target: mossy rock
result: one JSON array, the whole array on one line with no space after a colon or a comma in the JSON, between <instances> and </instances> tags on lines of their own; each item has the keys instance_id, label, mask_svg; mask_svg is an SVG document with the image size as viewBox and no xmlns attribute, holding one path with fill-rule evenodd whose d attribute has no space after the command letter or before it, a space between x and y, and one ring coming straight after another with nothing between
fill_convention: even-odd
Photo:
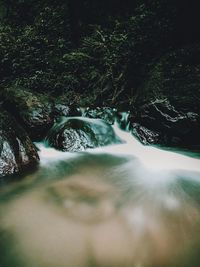
<instances>
[{"instance_id":1,"label":"mossy rock","mask_svg":"<svg viewBox=\"0 0 200 267\"><path fill-rule=\"evenodd\" d=\"M36 93L24 88L13 87L7 88L2 91L1 98L3 102L4 108L10 112L16 119L25 129L33 141L39 141L45 138L48 131L53 125L55 120L62 116L73 116L78 114L77 109L74 107L70 106L62 100L51 97L47 95Z\"/></svg>"},{"instance_id":2,"label":"mossy rock","mask_svg":"<svg viewBox=\"0 0 200 267\"><path fill-rule=\"evenodd\" d=\"M10 88L4 89L1 97L3 101L4 108L9 111L25 129L31 138L35 141L42 139L53 124L53 120L51 115L52 109L51 104L46 96L39 94L32 93L31 91L21 88L12 87Z\"/></svg>"}]
</instances>

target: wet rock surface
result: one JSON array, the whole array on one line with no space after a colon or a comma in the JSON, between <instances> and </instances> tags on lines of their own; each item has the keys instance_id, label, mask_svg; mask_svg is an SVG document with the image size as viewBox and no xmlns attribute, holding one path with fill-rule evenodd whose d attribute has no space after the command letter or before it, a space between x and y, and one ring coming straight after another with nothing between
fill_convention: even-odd
<instances>
[{"instance_id":1,"label":"wet rock surface","mask_svg":"<svg viewBox=\"0 0 200 267\"><path fill-rule=\"evenodd\" d=\"M158 143L163 145L187 147L198 146L199 142L200 124L200 118L198 114L194 112L183 112L174 108L168 101L164 100L156 100L156 101L143 105L139 110L134 120L140 123L132 123L134 133L139 136L139 139L145 144L154 144Z\"/></svg>"},{"instance_id":2,"label":"wet rock surface","mask_svg":"<svg viewBox=\"0 0 200 267\"><path fill-rule=\"evenodd\" d=\"M53 118L54 122L58 120L59 122L60 117L66 117L77 116L81 116L82 114L80 110L76 105L68 103L68 101L65 96L62 100L62 98L57 98L59 99L53 98L51 99L52 103L52 110L51 117Z\"/></svg>"},{"instance_id":3,"label":"wet rock surface","mask_svg":"<svg viewBox=\"0 0 200 267\"><path fill-rule=\"evenodd\" d=\"M51 104L46 98L38 94L34 94L28 90L16 88L17 89L11 88L4 91L3 98L4 108L8 110L17 120L25 129L31 138L35 141L40 139L44 137L49 128L53 125L53 120L51 116L52 109Z\"/></svg>"},{"instance_id":4,"label":"wet rock surface","mask_svg":"<svg viewBox=\"0 0 200 267\"><path fill-rule=\"evenodd\" d=\"M93 148L121 142L119 138L115 135L114 131L111 126L102 120L98 119L93 119L78 117L72 117L68 118L63 118L60 122L56 123L50 131L47 137L47 141L49 145L60 150L65 151L74 152L78 151L82 151L88 148Z\"/></svg>"},{"instance_id":5,"label":"wet rock surface","mask_svg":"<svg viewBox=\"0 0 200 267\"><path fill-rule=\"evenodd\" d=\"M114 124L116 116L117 116L117 110L115 108L105 107L98 107L94 108L86 108L82 113L83 116L96 119L102 119L106 121L108 123L112 125L113 124Z\"/></svg>"},{"instance_id":6,"label":"wet rock surface","mask_svg":"<svg viewBox=\"0 0 200 267\"><path fill-rule=\"evenodd\" d=\"M196 46L190 46L173 51L162 57L153 69L143 87L138 94L132 115L132 121L135 133L144 144L150 144L152 143L173 146L193 148L199 147L200 123L200 56L200 48L197 44ZM147 129L145 131L143 127Z\"/></svg>"},{"instance_id":7,"label":"wet rock surface","mask_svg":"<svg viewBox=\"0 0 200 267\"><path fill-rule=\"evenodd\" d=\"M49 97L42 94L34 93L26 89L21 88L9 88L11 89L6 89L1 97L3 100L4 108L10 112L26 130L33 141L38 141L43 139L46 135L48 131L53 125L54 121L61 116L73 116L79 114L76 108L67 105L67 104L57 101Z\"/></svg>"},{"instance_id":8,"label":"wet rock surface","mask_svg":"<svg viewBox=\"0 0 200 267\"><path fill-rule=\"evenodd\" d=\"M26 133L23 129L6 111L0 110L0 178L9 175L16 174L28 168L37 164L39 160L39 157L37 153L36 148Z\"/></svg>"},{"instance_id":9,"label":"wet rock surface","mask_svg":"<svg viewBox=\"0 0 200 267\"><path fill-rule=\"evenodd\" d=\"M104 121L111 125L114 125L114 123L118 123L116 124L121 128L119 129L128 130L129 126L129 119L130 111L124 110L118 110L117 108L105 107L98 107L94 108L87 108L83 110L82 115L83 117L87 117L92 118L105 120Z\"/></svg>"},{"instance_id":10,"label":"wet rock surface","mask_svg":"<svg viewBox=\"0 0 200 267\"><path fill-rule=\"evenodd\" d=\"M139 141L145 145L154 144L158 143L160 139L160 137L159 133L153 131L143 126L138 123L133 123L132 126L132 130L131 128L132 133Z\"/></svg>"}]
</instances>

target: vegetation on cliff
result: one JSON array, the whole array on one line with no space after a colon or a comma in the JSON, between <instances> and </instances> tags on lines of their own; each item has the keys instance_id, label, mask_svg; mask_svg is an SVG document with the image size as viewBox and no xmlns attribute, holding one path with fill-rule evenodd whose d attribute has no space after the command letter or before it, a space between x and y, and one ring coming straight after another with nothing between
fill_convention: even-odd
<instances>
[{"instance_id":1,"label":"vegetation on cliff","mask_svg":"<svg viewBox=\"0 0 200 267\"><path fill-rule=\"evenodd\" d=\"M55 96L67 95L68 101L75 102L79 105L94 104L98 105L133 104L137 94L155 63L167 52L179 47L198 42L199 37L197 28L198 18L195 5L187 5L187 1L158 0L152 1L138 0L114 1L68 0L54 1L45 0L41 1L33 0L2 1L1 6L0 43L0 54L1 88L12 86L21 86L33 91L45 93ZM188 19L186 24L184 13Z\"/></svg>"}]
</instances>

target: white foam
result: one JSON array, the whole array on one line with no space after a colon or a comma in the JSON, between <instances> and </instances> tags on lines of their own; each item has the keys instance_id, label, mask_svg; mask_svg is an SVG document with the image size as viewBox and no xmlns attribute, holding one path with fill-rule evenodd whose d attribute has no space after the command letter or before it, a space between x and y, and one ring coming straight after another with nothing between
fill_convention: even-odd
<instances>
[{"instance_id":1,"label":"white foam","mask_svg":"<svg viewBox=\"0 0 200 267\"><path fill-rule=\"evenodd\" d=\"M131 155L136 157L140 159L143 164L150 169L155 170L182 170L195 171L200 172L200 160L173 152L166 151L164 150L149 146L145 146L140 143L132 134L121 130L114 124L114 129L116 133L121 139L125 141L125 144L114 145L95 149L90 152L96 153L107 152L115 155L119 154L124 155Z\"/></svg>"},{"instance_id":2,"label":"white foam","mask_svg":"<svg viewBox=\"0 0 200 267\"><path fill-rule=\"evenodd\" d=\"M53 162L61 160L68 159L75 157L77 157L77 153L64 152L54 149L56 148L47 147L45 143L41 142L37 142L39 143L35 143L35 144L39 150L38 155L39 153L40 160L40 164L43 165L48 165L52 163Z\"/></svg>"},{"instance_id":3,"label":"white foam","mask_svg":"<svg viewBox=\"0 0 200 267\"><path fill-rule=\"evenodd\" d=\"M166 151L164 150L149 146L144 146L130 133L122 130L115 124L113 128L115 132L124 142L123 144L119 144L102 147L91 149L86 150L87 152L96 154L103 153L108 153L114 155L129 155L133 156L137 158L149 169L154 171L171 170L184 170L191 171L200 172L200 160L173 152ZM56 161L80 156L80 153L76 153L62 152L57 150L53 148L48 147L43 143L35 143L39 149L39 155L41 160L41 164L48 164L53 161Z\"/></svg>"}]
</instances>

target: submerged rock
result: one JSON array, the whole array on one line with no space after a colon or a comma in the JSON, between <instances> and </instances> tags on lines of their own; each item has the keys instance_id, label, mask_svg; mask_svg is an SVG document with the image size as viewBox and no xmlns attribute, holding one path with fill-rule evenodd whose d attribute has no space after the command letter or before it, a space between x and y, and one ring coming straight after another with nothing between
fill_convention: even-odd
<instances>
[{"instance_id":1,"label":"submerged rock","mask_svg":"<svg viewBox=\"0 0 200 267\"><path fill-rule=\"evenodd\" d=\"M71 117L69 118L63 118L60 122L56 123L50 131L47 137L47 142L53 147L63 151L67 151L71 152L82 151L88 148L93 148L121 142L119 138L116 136L114 131L111 126L104 121L99 119L92 119L80 117Z\"/></svg>"},{"instance_id":2,"label":"submerged rock","mask_svg":"<svg viewBox=\"0 0 200 267\"><path fill-rule=\"evenodd\" d=\"M33 144L28 136L21 126L7 113L1 110L0 113L0 177L18 173L29 167L36 165L39 161L39 157L37 153L36 148Z\"/></svg>"}]
</instances>

